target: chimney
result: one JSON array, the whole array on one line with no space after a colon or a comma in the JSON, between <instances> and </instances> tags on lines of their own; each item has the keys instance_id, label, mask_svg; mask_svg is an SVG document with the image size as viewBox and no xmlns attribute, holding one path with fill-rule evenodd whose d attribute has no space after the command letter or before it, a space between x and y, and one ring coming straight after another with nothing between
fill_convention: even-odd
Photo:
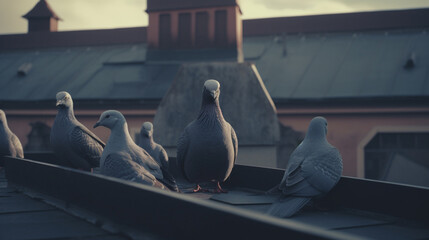
<instances>
[{"instance_id":1,"label":"chimney","mask_svg":"<svg viewBox=\"0 0 429 240\"><path fill-rule=\"evenodd\" d=\"M58 21L61 20L52 9L48 3L44 0L40 0L28 13L22 17L28 19L28 32L35 32L39 31L48 32L56 32L58 29Z\"/></svg>"},{"instance_id":2,"label":"chimney","mask_svg":"<svg viewBox=\"0 0 429 240\"><path fill-rule=\"evenodd\" d=\"M190 49L213 48L233 48L241 51L242 45L242 28L241 11L238 0L147 0L147 12L149 16L148 37L148 43L150 48L155 49Z\"/></svg>"}]
</instances>

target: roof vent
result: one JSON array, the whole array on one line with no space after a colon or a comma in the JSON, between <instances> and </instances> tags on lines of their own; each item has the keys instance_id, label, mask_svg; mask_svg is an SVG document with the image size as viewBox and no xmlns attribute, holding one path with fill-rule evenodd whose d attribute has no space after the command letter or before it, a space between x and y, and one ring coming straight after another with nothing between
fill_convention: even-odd
<instances>
[{"instance_id":1,"label":"roof vent","mask_svg":"<svg viewBox=\"0 0 429 240\"><path fill-rule=\"evenodd\" d=\"M17 72L18 76L26 76L31 69L32 68L32 64L30 63L25 63L23 64L19 67Z\"/></svg>"},{"instance_id":2,"label":"roof vent","mask_svg":"<svg viewBox=\"0 0 429 240\"><path fill-rule=\"evenodd\" d=\"M416 57L414 53L411 53L409 57L405 63L403 67L405 68L403 69L409 70L413 69L415 67L416 61Z\"/></svg>"}]
</instances>

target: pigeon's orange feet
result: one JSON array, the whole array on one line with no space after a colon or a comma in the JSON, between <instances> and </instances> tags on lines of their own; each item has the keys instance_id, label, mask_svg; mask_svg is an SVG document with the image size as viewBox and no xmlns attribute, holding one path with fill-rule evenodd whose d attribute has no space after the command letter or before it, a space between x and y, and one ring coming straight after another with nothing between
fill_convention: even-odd
<instances>
[{"instance_id":1,"label":"pigeon's orange feet","mask_svg":"<svg viewBox=\"0 0 429 240\"><path fill-rule=\"evenodd\" d=\"M221 187L219 182L217 182L217 186L216 189L213 190L214 193L228 193L228 191L223 189L221 188L223 187Z\"/></svg>"}]
</instances>

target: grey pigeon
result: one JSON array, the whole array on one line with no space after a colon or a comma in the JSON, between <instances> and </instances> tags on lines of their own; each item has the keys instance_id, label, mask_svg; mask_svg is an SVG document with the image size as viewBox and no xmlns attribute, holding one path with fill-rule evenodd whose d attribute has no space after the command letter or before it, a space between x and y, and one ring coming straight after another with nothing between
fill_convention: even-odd
<instances>
[{"instance_id":1,"label":"grey pigeon","mask_svg":"<svg viewBox=\"0 0 429 240\"><path fill-rule=\"evenodd\" d=\"M282 193L282 197L278 201L274 203L268 211L268 214L280 217L290 217L303 207L313 198L322 196L330 191L338 182L342 174L342 159L338 150L328 142L326 138L327 130L327 120L322 117L315 117L310 123L306 136L302 142L292 153L290 158L283 178L278 188Z\"/></svg>"},{"instance_id":2,"label":"grey pigeon","mask_svg":"<svg viewBox=\"0 0 429 240\"><path fill-rule=\"evenodd\" d=\"M193 191L207 191L200 188L200 183L209 182L217 182L217 187L216 192L225 192L221 187L219 183L225 181L229 176L232 170L237 157L238 143L236 133L232 127L223 117L219 102L220 88L219 82L215 80L207 80L204 85L202 96L202 102L199 116L187 126L179 139L177 153L177 162L179 170L181 170L184 177L190 182L197 183L197 188Z\"/></svg>"},{"instance_id":3,"label":"grey pigeon","mask_svg":"<svg viewBox=\"0 0 429 240\"><path fill-rule=\"evenodd\" d=\"M164 181L169 181L171 186L176 186L172 191L178 191L177 184L174 178L169 171L169 167L168 156L164 148L153 140L153 124L150 122L144 122L142 125L139 137L139 146L145 150L146 150L148 154L152 156L152 157L158 164L161 168L164 177Z\"/></svg>"},{"instance_id":4,"label":"grey pigeon","mask_svg":"<svg viewBox=\"0 0 429 240\"><path fill-rule=\"evenodd\" d=\"M52 147L56 155L61 162L61 164L73 167L79 169L89 171L93 168L99 166L99 162L105 143L99 139L96 135L89 130L75 118L73 107L73 101L69 93L63 91L56 94L56 96L58 111L53 126L51 130L50 141Z\"/></svg>"},{"instance_id":5,"label":"grey pigeon","mask_svg":"<svg viewBox=\"0 0 429 240\"><path fill-rule=\"evenodd\" d=\"M168 156L166 152L162 146L156 143L153 139L153 124L150 122L144 122L142 125L140 132L139 139L139 143L138 145L147 151L154 159L160 166L168 168Z\"/></svg>"},{"instance_id":6,"label":"grey pigeon","mask_svg":"<svg viewBox=\"0 0 429 240\"><path fill-rule=\"evenodd\" d=\"M24 158L23 149L20 141L16 135L9 129L6 116L3 110L0 110L0 156L9 156L13 157Z\"/></svg>"},{"instance_id":7,"label":"grey pigeon","mask_svg":"<svg viewBox=\"0 0 429 240\"><path fill-rule=\"evenodd\" d=\"M142 148L135 144L128 131L128 126L125 118L120 112L113 110L109 110L102 113L99 120L94 126L94 128L101 126L107 127L112 131L105 147L100 162L100 169L102 174L126 180L138 182L147 185L153 186L164 189L174 189L178 186L170 186L164 180L163 172L157 162Z\"/></svg>"}]
</instances>

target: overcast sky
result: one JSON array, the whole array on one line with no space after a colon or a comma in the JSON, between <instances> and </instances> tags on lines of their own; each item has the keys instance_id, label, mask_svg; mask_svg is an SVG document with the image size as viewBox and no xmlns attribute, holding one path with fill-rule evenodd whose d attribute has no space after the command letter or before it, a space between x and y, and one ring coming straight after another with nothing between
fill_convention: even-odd
<instances>
[{"instance_id":1,"label":"overcast sky","mask_svg":"<svg viewBox=\"0 0 429 240\"><path fill-rule=\"evenodd\" d=\"M147 26L148 22L147 15L144 11L146 7L146 0L47 0L54 10L63 20L59 25L59 31L91 29L119 28L128 27ZM429 0L241 0L241 6L244 19L290 16L363 11L368 11L394 9L425 8L429 7ZM27 30L27 22L21 16L28 12L39 0L0 0L0 34L15 33L25 33Z\"/></svg>"}]
</instances>

